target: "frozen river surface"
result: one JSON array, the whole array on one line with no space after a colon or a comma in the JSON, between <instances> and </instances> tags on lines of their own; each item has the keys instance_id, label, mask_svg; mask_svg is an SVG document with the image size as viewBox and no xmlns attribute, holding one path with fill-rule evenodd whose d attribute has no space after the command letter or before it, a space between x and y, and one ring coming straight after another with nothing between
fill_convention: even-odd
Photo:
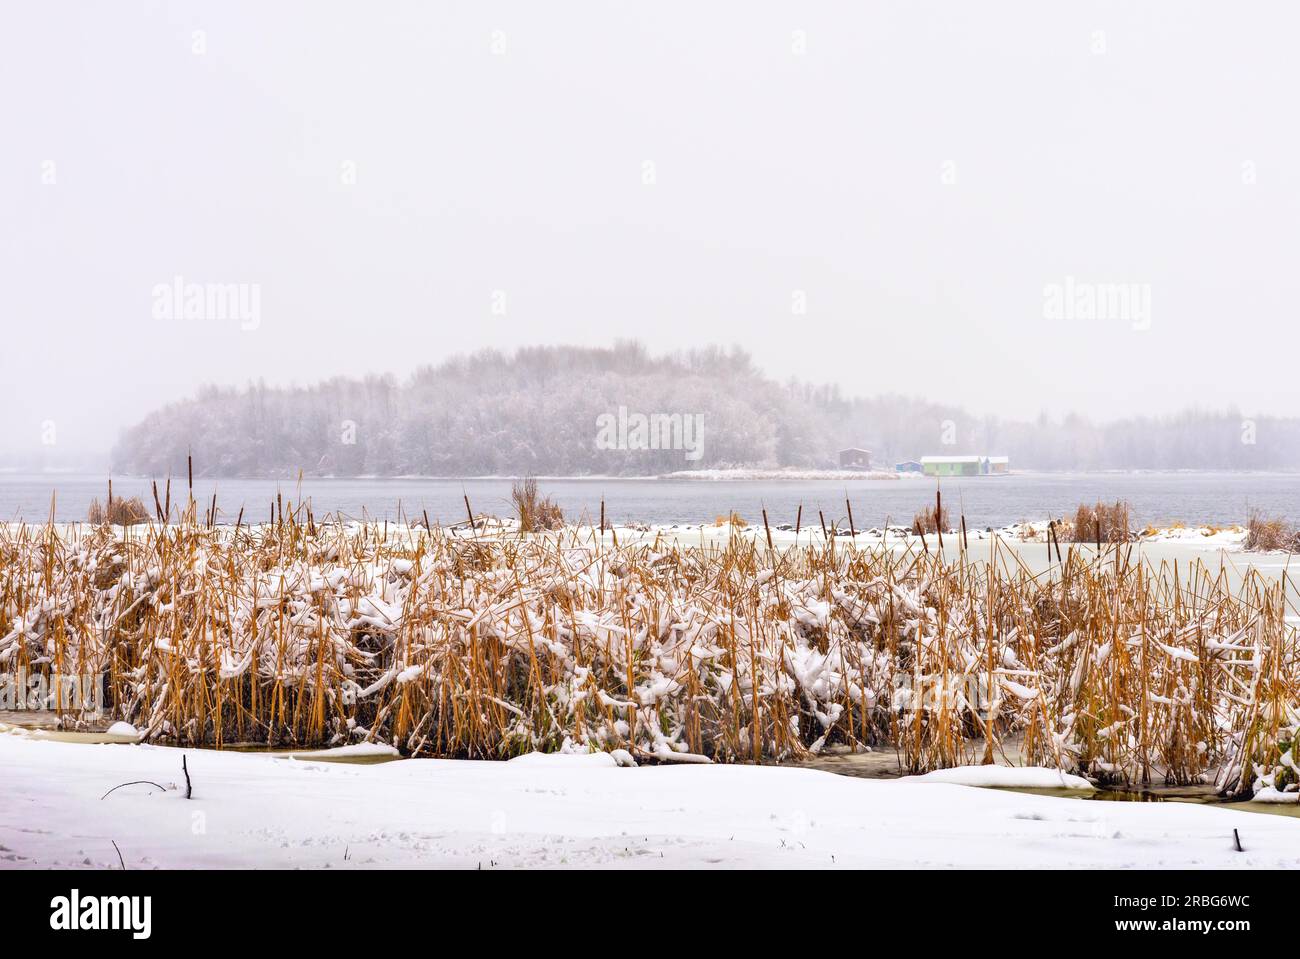
<instances>
[{"instance_id":1,"label":"frozen river surface","mask_svg":"<svg viewBox=\"0 0 1300 959\"><path fill-rule=\"evenodd\" d=\"M1300 522L1300 474L1236 473L1023 473L1004 476L945 479L941 490L955 520L963 512L971 529L1070 515L1080 502L1125 500L1131 504L1136 525L1244 523L1251 509ZM772 524L793 523L801 503L805 524L816 523L819 509L828 522L846 519L845 495L850 499L857 528L908 522L919 509L933 503L935 482L927 479L877 480L715 480L598 478L541 480L542 489L559 503L569 519L598 518L603 497L610 522L693 523L710 521L733 510L755 523L765 506ZM317 515L342 512L350 516L396 520L399 503L404 514L447 523L464 519L466 495L476 513L510 514L510 479L330 479L312 478L299 485L289 480L203 479L195 482L195 496L206 506L216 493L221 519L232 523L242 507L246 521L264 521L277 492L295 501L308 496ZM53 496L56 520L84 520L91 498L106 498L106 477L99 475L0 473L0 518L41 522L49 516ZM114 496L140 496L153 507L148 479L114 477ZM173 504L185 497L184 476L172 479Z\"/></svg>"}]
</instances>

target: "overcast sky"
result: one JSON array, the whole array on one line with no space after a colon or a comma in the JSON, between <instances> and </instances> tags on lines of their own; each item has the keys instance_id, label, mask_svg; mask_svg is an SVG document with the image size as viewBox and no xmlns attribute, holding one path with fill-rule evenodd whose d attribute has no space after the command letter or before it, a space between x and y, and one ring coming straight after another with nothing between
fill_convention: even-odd
<instances>
[{"instance_id":1,"label":"overcast sky","mask_svg":"<svg viewBox=\"0 0 1300 959\"><path fill-rule=\"evenodd\" d=\"M205 383L305 383L336 374L398 373L479 347L639 338L656 351L738 342L772 375L839 382L848 392L904 391L1011 417L1075 410L1100 418L1234 404L1247 413L1300 414L1295 370L1300 337L1299 7L1290 3L510 3L8 3L0 37L0 262L3 317L0 450L39 449L43 424L56 424L60 448L107 450L120 428ZM240 283L259 297L257 317L159 315L159 285ZM1052 312L1049 292L1133 283L1133 308Z\"/></svg>"}]
</instances>

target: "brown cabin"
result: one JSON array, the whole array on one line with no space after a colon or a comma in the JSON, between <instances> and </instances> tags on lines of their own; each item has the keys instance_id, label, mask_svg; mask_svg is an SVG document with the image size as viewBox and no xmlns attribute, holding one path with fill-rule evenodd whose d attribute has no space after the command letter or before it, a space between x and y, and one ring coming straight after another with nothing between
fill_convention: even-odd
<instances>
[{"instance_id":1,"label":"brown cabin","mask_svg":"<svg viewBox=\"0 0 1300 959\"><path fill-rule=\"evenodd\" d=\"M838 452L839 465L841 469L859 469L866 470L870 469L870 458L871 454L869 450L858 448L846 448Z\"/></svg>"}]
</instances>

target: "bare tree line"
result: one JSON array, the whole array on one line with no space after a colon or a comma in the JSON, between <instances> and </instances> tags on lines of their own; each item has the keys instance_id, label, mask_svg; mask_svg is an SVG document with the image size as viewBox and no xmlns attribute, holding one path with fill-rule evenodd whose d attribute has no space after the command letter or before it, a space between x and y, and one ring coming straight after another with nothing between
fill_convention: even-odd
<instances>
[{"instance_id":1,"label":"bare tree line","mask_svg":"<svg viewBox=\"0 0 1300 959\"><path fill-rule=\"evenodd\" d=\"M1247 420L1234 410L1191 410L1167 417L1140 416L1099 424L1078 415L1023 421L976 416L964 410L907 396L850 397L837 387L794 381L781 384L760 372L743 350L714 347L656 357L634 341L608 348L530 347L511 353L484 351L421 368L403 382L391 376L336 378L308 387L273 388L257 382L242 388L204 387L195 397L161 408L124 432L113 454L114 471L151 475L181 471L191 450L201 474L237 476L342 475L655 475L684 469L740 467L834 469L838 448L869 447L878 467L939 452L1009 454L1014 468L1054 470L1153 469L1300 469L1300 419L1269 417ZM601 449L596 442L598 417L621 407L644 413L701 413L706 424L702 458L691 461L674 449Z\"/></svg>"}]
</instances>

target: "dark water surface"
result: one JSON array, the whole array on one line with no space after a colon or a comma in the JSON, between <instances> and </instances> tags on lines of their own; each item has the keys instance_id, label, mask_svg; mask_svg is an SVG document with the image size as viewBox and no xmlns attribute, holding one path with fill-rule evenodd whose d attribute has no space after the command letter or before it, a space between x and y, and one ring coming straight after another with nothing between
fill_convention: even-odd
<instances>
[{"instance_id":1,"label":"dark water surface","mask_svg":"<svg viewBox=\"0 0 1300 959\"><path fill-rule=\"evenodd\" d=\"M1243 523L1252 509L1300 522L1300 474L1178 472L1174 473L1020 473L997 477L950 478L942 480L942 493L955 521L962 511L971 527L995 526L1070 514L1080 502L1126 500L1131 504L1136 525ZM733 510L756 523L765 505L771 524L792 523L802 503L804 525L816 525L818 510L846 525L845 494L851 499L855 524L860 530L891 521L905 524L921 508L934 502L935 480L708 480L603 478L540 480L542 490L556 499L569 519L598 518L602 496L611 522L690 523L710 521ZM289 480L203 479L195 482L195 497L206 506L216 492L221 520L232 522L243 507L246 522L264 522L277 492L294 501L308 496L317 515L332 513L396 520L399 502L404 515L416 518L426 509L431 521L456 522L466 517L463 496L468 496L474 511L510 515L510 479L324 479L314 478L298 484ZM42 521L48 517L54 495L56 520L84 520L91 498L106 498L106 476L99 475L0 473L0 519ZM114 496L140 496L153 509L148 479L114 477ZM172 505L185 499L185 479L172 480Z\"/></svg>"}]
</instances>

